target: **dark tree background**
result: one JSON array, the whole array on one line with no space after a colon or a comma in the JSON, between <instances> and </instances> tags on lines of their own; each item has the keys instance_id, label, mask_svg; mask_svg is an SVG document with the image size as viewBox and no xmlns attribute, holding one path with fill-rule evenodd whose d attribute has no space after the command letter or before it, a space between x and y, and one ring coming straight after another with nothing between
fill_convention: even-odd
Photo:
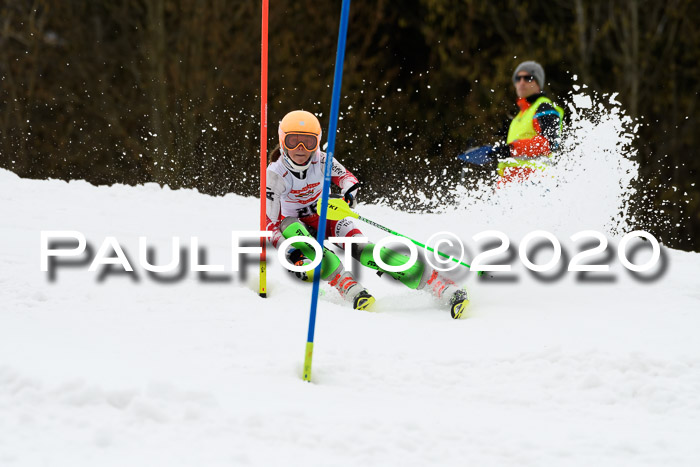
<instances>
[{"instance_id":1,"label":"dark tree background","mask_svg":"<svg viewBox=\"0 0 700 467\"><path fill-rule=\"evenodd\" d=\"M700 143L697 108L700 78L700 10L691 0L537 1L408 0L401 2L355 0L352 4L343 86L337 155L366 182L366 198L391 197L399 184L431 189L430 180L449 185L460 182L454 156L474 142L487 140L514 109L514 95L510 78L515 64L532 58L546 66L549 93L562 99L570 92L573 74L594 93L619 93L618 101L641 124L635 144L641 169L635 206L638 224L671 246L700 251L700 160L695 149ZM84 179L96 184L156 182L218 195L231 192L255 196L258 191L260 36L260 1L239 0L0 0L0 166L30 178ZM321 113L322 126L327 127L341 1L272 1L270 6L269 145L275 145L277 121L289 110L301 108ZM396 205L408 210L421 209L414 199L393 199ZM659 211L672 229L660 228Z\"/></svg>"}]
</instances>

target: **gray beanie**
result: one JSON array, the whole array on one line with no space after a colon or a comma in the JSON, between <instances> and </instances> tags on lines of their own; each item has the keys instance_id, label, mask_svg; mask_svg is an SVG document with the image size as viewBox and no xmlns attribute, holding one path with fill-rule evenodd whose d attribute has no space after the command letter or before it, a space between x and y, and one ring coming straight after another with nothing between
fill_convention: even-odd
<instances>
[{"instance_id":1,"label":"gray beanie","mask_svg":"<svg viewBox=\"0 0 700 467\"><path fill-rule=\"evenodd\" d=\"M518 65L513 74L512 80L515 82L516 77L519 72L525 71L531 74L535 79L541 89L544 89L545 75L544 70L542 66L538 63L534 61L525 61Z\"/></svg>"}]
</instances>

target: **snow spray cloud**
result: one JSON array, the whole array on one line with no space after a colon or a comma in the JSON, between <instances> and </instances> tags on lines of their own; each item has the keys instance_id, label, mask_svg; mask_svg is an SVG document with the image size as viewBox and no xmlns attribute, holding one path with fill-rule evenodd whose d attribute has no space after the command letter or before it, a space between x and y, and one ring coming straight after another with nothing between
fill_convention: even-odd
<instances>
[{"instance_id":1,"label":"snow spray cloud","mask_svg":"<svg viewBox=\"0 0 700 467\"><path fill-rule=\"evenodd\" d=\"M560 235L583 230L594 229L616 237L640 227L631 213L637 192L634 186L638 178L637 154L633 147L639 124L629 117L616 98L617 94L601 95L588 91L586 86L574 85L572 93L559 103L565 107L565 122L560 147L552 159L553 165L524 183L511 183L496 189L498 176L494 171L485 176L483 169L475 169L465 166L464 178L454 188L428 192L404 187L398 192L403 198L414 200L410 205L418 205L425 212L454 214L455 219L469 217L469 230L476 231L496 228L514 236L521 236L534 229L549 230ZM664 215L651 213L660 223ZM442 177L436 173L434 177L439 185Z\"/></svg>"},{"instance_id":2,"label":"snow spray cloud","mask_svg":"<svg viewBox=\"0 0 700 467\"><path fill-rule=\"evenodd\" d=\"M494 190L494 179L482 180L475 190L457 188L459 201L455 211L468 211L472 218L479 217L488 219L490 223L507 227L511 234L522 234L534 226L555 232L594 229L617 235L630 230L629 202L635 191L632 185L638 175L638 164L632 160L636 155L632 146L638 126L625 113L613 95L600 97L586 93L584 89L574 86L576 93L570 96L565 110L567 115L560 148L553 156L553 165L525 183L512 183Z\"/></svg>"}]
</instances>

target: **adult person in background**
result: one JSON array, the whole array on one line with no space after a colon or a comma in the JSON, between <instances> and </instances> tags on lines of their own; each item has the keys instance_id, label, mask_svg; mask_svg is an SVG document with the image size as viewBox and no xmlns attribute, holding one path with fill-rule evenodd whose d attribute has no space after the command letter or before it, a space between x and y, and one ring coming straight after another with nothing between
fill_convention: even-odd
<instances>
[{"instance_id":1,"label":"adult person in background","mask_svg":"<svg viewBox=\"0 0 700 467\"><path fill-rule=\"evenodd\" d=\"M551 163L551 154L559 147L564 111L542 92L545 84L545 73L543 67L535 61L524 61L516 67L512 79L518 99L519 112L509 125L506 139L493 144L474 148L458 156L461 161L477 165L483 165L496 159L498 160L499 187L510 182L527 180L533 173L544 168Z\"/></svg>"}]
</instances>

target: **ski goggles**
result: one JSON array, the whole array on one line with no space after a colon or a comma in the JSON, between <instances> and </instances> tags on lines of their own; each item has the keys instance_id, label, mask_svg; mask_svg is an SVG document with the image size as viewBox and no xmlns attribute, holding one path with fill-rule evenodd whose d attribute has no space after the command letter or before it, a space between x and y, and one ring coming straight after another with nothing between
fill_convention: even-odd
<instances>
[{"instance_id":1,"label":"ski goggles","mask_svg":"<svg viewBox=\"0 0 700 467\"><path fill-rule=\"evenodd\" d=\"M517 83L522 79L529 83L534 82L532 81L536 78L532 75L523 75L521 76L517 76L514 78L514 82Z\"/></svg>"},{"instance_id":2,"label":"ski goggles","mask_svg":"<svg viewBox=\"0 0 700 467\"><path fill-rule=\"evenodd\" d=\"M286 150L292 150L296 149L301 145L305 150L310 151L317 149L318 145L318 139L316 135L312 134L292 133L286 135L283 141L283 144Z\"/></svg>"}]
</instances>

